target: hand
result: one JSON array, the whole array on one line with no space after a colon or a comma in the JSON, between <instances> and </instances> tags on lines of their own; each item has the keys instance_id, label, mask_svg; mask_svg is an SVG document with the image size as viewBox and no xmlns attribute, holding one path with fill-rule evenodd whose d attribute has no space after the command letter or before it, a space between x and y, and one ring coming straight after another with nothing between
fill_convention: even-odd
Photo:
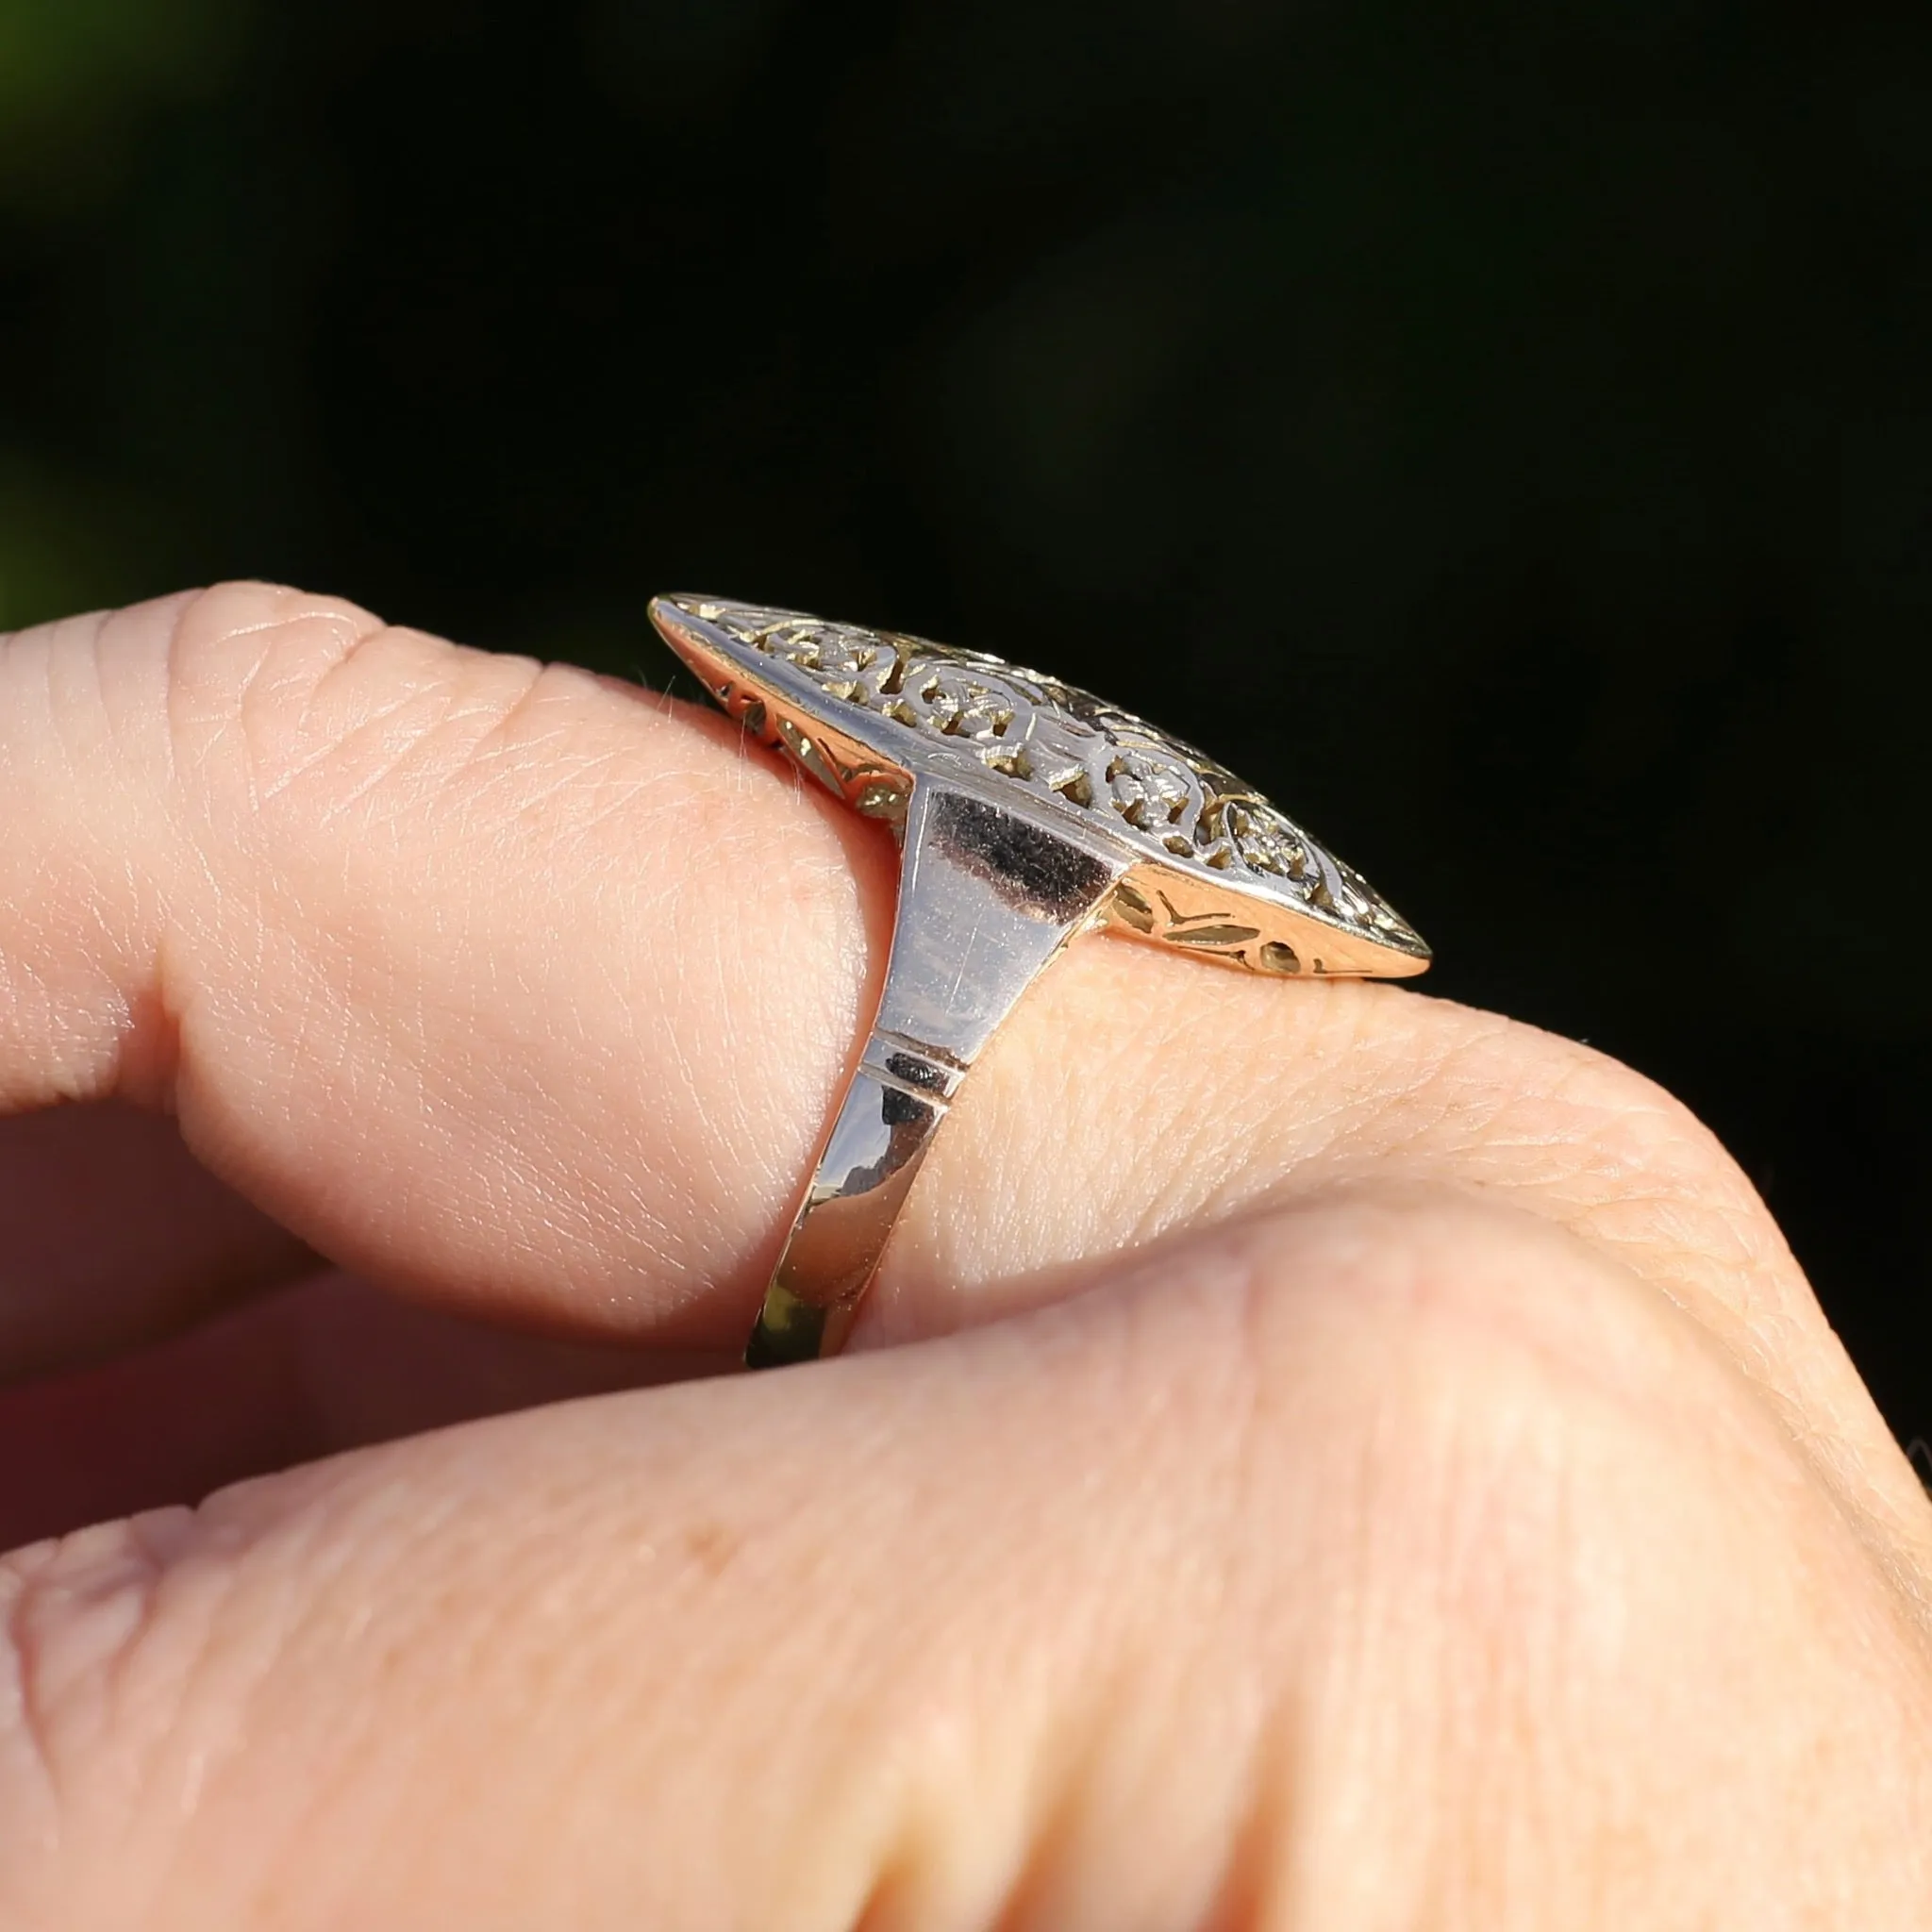
<instances>
[{"instance_id":1,"label":"hand","mask_svg":"<svg viewBox=\"0 0 1932 1932\"><path fill-rule=\"evenodd\" d=\"M0 1398L0 1510L14 1537L547 1392L675 1380L406 1437L19 1551L0 1571L0 1928L908 1927L1924 1926L1932 1894L1932 1512L1751 1188L1681 1107L1578 1045L1391 987L1251 982L1113 938L1076 944L1004 1028L934 1148L851 1357L771 1377L675 1380L741 1342L878 980L892 894L890 841L740 746L733 727L577 672L464 652L330 601L241 585L0 641L0 1374L72 1374ZM510 1342L458 1316L550 1330L558 1342Z\"/></svg>"}]
</instances>

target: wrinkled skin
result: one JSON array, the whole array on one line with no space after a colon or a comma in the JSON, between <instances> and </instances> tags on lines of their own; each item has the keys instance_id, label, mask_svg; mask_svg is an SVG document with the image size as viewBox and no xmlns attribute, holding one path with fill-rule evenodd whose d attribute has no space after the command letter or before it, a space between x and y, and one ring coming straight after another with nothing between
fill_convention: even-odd
<instances>
[{"instance_id":1,"label":"wrinkled skin","mask_svg":"<svg viewBox=\"0 0 1932 1932\"><path fill-rule=\"evenodd\" d=\"M740 746L730 726L577 672L463 651L325 598L242 584L0 640L0 1928L947 1928L1923 1926L1932 1922L1932 1512L1763 1208L1711 1137L1667 1094L1585 1048L1398 988L1250 982L1113 937L1077 943L1003 1029L934 1148L852 1356L765 1378L693 1378L741 1340L878 981L893 888L891 842Z\"/></svg>"}]
</instances>

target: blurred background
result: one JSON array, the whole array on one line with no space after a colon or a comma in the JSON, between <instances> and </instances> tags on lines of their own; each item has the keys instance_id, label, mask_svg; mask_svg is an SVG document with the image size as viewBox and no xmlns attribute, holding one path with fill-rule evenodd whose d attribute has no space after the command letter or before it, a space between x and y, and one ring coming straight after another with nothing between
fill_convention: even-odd
<instances>
[{"instance_id":1,"label":"blurred background","mask_svg":"<svg viewBox=\"0 0 1932 1932\"><path fill-rule=\"evenodd\" d=\"M1362 867L1439 948L1432 991L1502 1008L1627 1058L1695 1104L1759 1182L1900 1435L1932 1434L1925 912L1932 475L1932 12L1920 4L1492 0L1431 10L1356 0L0 0L0 625L238 574L286 577L468 641L666 678L642 614L653 590L707 590L902 627L1043 663L1208 744Z\"/></svg>"}]
</instances>

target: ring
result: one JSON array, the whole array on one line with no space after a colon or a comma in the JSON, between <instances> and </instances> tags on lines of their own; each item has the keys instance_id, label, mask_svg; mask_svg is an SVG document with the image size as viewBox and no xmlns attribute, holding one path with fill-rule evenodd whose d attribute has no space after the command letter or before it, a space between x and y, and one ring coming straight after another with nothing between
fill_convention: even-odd
<instances>
[{"instance_id":1,"label":"ring","mask_svg":"<svg viewBox=\"0 0 1932 1932\"><path fill-rule=\"evenodd\" d=\"M1407 976L1426 970L1431 953L1416 932L1358 875L1229 771L1179 741L1087 692L991 656L783 610L684 595L652 600L653 624L726 713L860 813L894 826L903 855L895 923L879 1011L830 1127L745 1351L747 1367L778 1366L834 1353L844 1343L931 1137L992 1032L1074 934L1103 925L1223 964L1279 976Z\"/></svg>"}]
</instances>

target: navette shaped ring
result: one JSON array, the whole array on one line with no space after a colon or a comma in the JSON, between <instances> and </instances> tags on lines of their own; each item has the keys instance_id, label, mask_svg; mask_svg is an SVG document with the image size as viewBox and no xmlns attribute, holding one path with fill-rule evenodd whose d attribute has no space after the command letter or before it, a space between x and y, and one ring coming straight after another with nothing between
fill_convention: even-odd
<instances>
[{"instance_id":1,"label":"navette shaped ring","mask_svg":"<svg viewBox=\"0 0 1932 1932\"><path fill-rule=\"evenodd\" d=\"M836 1352L847 1336L931 1137L994 1029L1073 935L1101 925L1225 965L1279 976L1407 976L1426 970L1431 954L1417 933L1356 873L1223 766L1160 730L1083 691L990 656L787 610L680 595L652 601L653 623L725 711L854 808L894 826L903 853L893 936L878 1013L826 1138L745 1351L749 1367L777 1366Z\"/></svg>"}]
</instances>

